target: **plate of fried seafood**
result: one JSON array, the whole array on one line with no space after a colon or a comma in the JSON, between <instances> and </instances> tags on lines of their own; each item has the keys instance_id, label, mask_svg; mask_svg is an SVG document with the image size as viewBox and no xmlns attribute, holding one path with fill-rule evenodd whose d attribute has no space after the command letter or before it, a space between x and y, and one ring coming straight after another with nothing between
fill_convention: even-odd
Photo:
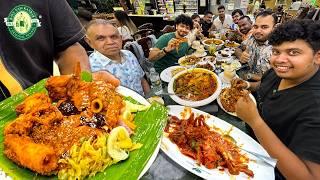
<instances>
[{"instance_id":1,"label":"plate of fried seafood","mask_svg":"<svg viewBox=\"0 0 320 180\"><path fill-rule=\"evenodd\" d=\"M182 71L187 69L186 67L180 66L172 66L170 67L169 67L164 70L160 73L160 77L162 81L169 83L172 77L178 73Z\"/></svg>"},{"instance_id":2,"label":"plate of fried seafood","mask_svg":"<svg viewBox=\"0 0 320 180\"><path fill-rule=\"evenodd\" d=\"M249 150L264 155L269 156L262 146L242 131L228 123L214 116L193 108L175 105L173 106L168 106L169 110L169 119L161 143L161 150L174 161L192 173L204 179L217 179L221 180L238 179L259 179L274 179L274 168L268 165L242 150L241 148Z\"/></svg>"},{"instance_id":3,"label":"plate of fried seafood","mask_svg":"<svg viewBox=\"0 0 320 180\"><path fill-rule=\"evenodd\" d=\"M205 105L210 103L215 100L218 96L221 90L221 82L217 75L213 72L209 70L201 68L191 68L178 73L171 79L168 85L168 93L175 94L170 96L173 100L179 104L192 107L196 107Z\"/></svg>"},{"instance_id":4,"label":"plate of fried seafood","mask_svg":"<svg viewBox=\"0 0 320 180\"><path fill-rule=\"evenodd\" d=\"M96 179L125 179L129 176L137 180L148 169L157 155L162 132L167 116L167 111L165 107L157 103L151 104L132 90L122 87L116 87L103 81L84 81L80 75L80 66L76 66L74 75L54 76L43 80L21 93L0 102L0 169L8 176L14 179L84 179L90 177Z\"/></svg>"},{"instance_id":5,"label":"plate of fried seafood","mask_svg":"<svg viewBox=\"0 0 320 180\"><path fill-rule=\"evenodd\" d=\"M239 98L244 97L249 92L241 87L240 87L235 83L237 82L233 80L231 81L231 85L232 86L223 88L220 94L217 99L217 102L220 107L227 113L234 116L237 116L235 109L236 104ZM249 96L254 102L256 105L256 101L253 95L250 92Z\"/></svg>"}]
</instances>

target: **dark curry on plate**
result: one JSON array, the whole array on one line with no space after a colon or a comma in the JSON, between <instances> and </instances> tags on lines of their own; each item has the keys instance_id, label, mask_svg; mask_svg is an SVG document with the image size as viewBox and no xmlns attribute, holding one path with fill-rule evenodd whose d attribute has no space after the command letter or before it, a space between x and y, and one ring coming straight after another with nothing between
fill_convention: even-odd
<instances>
[{"instance_id":1,"label":"dark curry on plate","mask_svg":"<svg viewBox=\"0 0 320 180\"><path fill-rule=\"evenodd\" d=\"M201 70L193 69L195 70L189 71L175 79L173 86L173 89L175 93L176 94L181 98L185 100L196 101L204 100L205 99L211 96L216 91L217 87L217 81L213 74L209 72Z\"/></svg>"}]
</instances>

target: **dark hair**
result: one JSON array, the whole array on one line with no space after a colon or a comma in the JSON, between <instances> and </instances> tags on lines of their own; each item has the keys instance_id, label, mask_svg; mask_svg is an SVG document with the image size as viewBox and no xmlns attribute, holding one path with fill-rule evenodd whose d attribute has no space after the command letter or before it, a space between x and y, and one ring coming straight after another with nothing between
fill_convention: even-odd
<instances>
[{"instance_id":1,"label":"dark hair","mask_svg":"<svg viewBox=\"0 0 320 180\"><path fill-rule=\"evenodd\" d=\"M193 14L191 17L192 20L198 18L199 18L201 17L197 14Z\"/></svg>"},{"instance_id":2,"label":"dark hair","mask_svg":"<svg viewBox=\"0 0 320 180\"><path fill-rule=\"evenodd\" d=\"M219 5L217 9L220 10L220 9L224 9L225 11L225 6L223 5Z\"/></svg>"},{"instance_id":3,"label":"dark hair","mask_svg":"<svg viewBox=\"0 0 320 180\"><path fill-rule=\"evenodd\" d=\"M312 20L307 19L301 20L296 19L296 20L289 21L280 25L274 29L269 38L269 44L274 45L280 45L285 42L291 42L299 39L303 40L310 45L314 52L316 52L320 50L320 24L319 22L315 22Z\"/></svg>"},{"instance_id":4,"label":"dark hair","mask_svg":"<svg viewBox=\"0 0 320 180\"><path fill-rule=\"evenodd\" d=\"M245 15L247 16L243 16L239 18L239 21L243 19L247 19L248 21L252 23L252 22L249 16Z\"/></svg>"},{"instance_id":5,"label":"dark hair","mask_svg":"<svg viewBox=\"0 0 320 180\"><path fill-rule=\"evenodd\" d=\"M205 11L204 14L205 17L208 13L209 14L213 15L214 14L210 11Z\"/></svg>"},{"instance_id":6,"label":"dark hair","mask_svg":"<svg viewBox=\"0 0 320 180\"><path fill-rule=\"evenodd\" d=\"M192 17L190 17L186 15L182 14L178 16L175 18L175 20L174 24L177 25L181 23L182 24L188 25L190 28L191 29L193 29L193 22L191 18Z\"/></svg>"},{"instance_id":7,"label":"dark hair","mask_svg":"<svg viewBox=\"0 0 320 180\"><path fill-rule=\"evenodd\" d=\"M115 17L122 27L123 26L127 26L129 29L131 34L133 34L138 30L136 26L130 18L125 11L123 11L117 10L119 11L115 11L114 14Z\"/></svg>"},{"instance_id":8,"label":"dark hair","mask_svg":"<svg viewBox=\"0 0 320 180\"><path fill-rule=\"evenodd\" d=\"M244 16L244 15L241 9L235 9L234 12L233 10L231 15L234 16L237 12L240 16Z\"/></svg>"},{"instance_id":9,"label":"dark hair","mask_svg":"<svg viewBox=\"0 0 320 180\"><path fill-rule=\"evenodd\" d=\"M278 19L276 15L276 13L275 15L272 11L266 10L264 11L262 11L257 14L255 18L256 19L261 16L262 17L272 16L273 18L274 26L277 22L277 18Z\"/></svg>"}]
</instances>

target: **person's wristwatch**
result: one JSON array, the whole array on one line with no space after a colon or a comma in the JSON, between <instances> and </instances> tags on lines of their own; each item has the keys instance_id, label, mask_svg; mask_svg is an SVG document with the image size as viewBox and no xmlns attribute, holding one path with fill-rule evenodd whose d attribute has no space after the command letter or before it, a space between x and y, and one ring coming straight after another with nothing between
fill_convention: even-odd
<instances>
[{"instance_id":1,"label":"person's wristwatch","mask_svg":"<svg viewBox=\"0 0 320 180\"><path fill-rule=\"evenodd\" d=\"M166 48L162 48L162 50L165 54L169 53L164 49Z\"/></svg>"},{"instance_id":2,"label":"person's wristwatch","mask_svg":"<svg viewBox=\"0 0 320 180\"><path fill-rule=\"evenodd\" d=\"M246 76L247 81L248 80L252 79L252 74L250 73L249 72Z\"/></svg>"}]
</instances>

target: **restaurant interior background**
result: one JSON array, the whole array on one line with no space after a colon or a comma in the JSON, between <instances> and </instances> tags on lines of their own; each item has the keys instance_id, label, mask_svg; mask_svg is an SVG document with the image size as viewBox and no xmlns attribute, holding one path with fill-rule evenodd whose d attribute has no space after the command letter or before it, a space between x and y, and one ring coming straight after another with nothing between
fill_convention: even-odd
<instances>
[{"instance_id":1,"label":"restaurant interior background","mask_svg":"<svg viewBox=\"0 0 320 180\"><path fill-rule=\"evenodd\" d=\"M285 12L296 14L297 10L290 10L291 4L297 0L67 0L74 11L78 16L84 26L89 21L96 16L100 18L109 19L113 19L112 13L116 10L125 10L133 21L137 27L148 22L154 24L155 35L161 35L160 31L167 25L173 25L174 17L182 13L185 13L191 15L195 13L199 14L201 16L206 10L212 11L217 16L217 9L218 5L225 5L226 9L226 13L230 14L235 9L241 9L246 14L253 14L254 9L258 9L261 4L265 4L266 8L269 8L275 10L277 6L282 5ZM303 0L301 1L320 7L320 0Z\"/></svg>"}]
</instances>

